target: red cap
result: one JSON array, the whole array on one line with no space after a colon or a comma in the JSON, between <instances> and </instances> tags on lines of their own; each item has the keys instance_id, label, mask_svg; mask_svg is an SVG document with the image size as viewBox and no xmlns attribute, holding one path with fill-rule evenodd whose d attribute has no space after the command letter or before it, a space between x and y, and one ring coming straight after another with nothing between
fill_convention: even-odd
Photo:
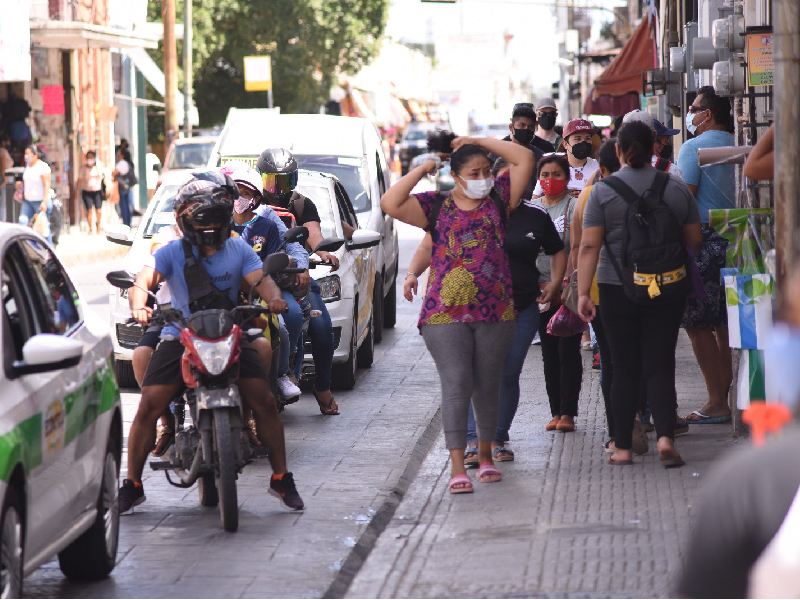
<instances>
[{"instance_id":1,"label":"red cap","mask_svg":"<svg viewBox=\"0 0 800 600\"><path fill-rule=\"evenodd\" d=\"M574 119L569 121L565 127L564 127L562 136L565 140L571 134L582 131L589 131L594 134L595 130L590 121L583 119Z\"/></svg>"}]
</instances>

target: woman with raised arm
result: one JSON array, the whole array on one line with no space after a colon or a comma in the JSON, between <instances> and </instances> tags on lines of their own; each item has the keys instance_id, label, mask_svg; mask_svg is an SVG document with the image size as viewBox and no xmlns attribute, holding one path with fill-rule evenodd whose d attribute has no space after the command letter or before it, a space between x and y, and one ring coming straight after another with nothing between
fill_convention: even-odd
<instances>
[{"instance_id":1,"label":"woman with raised arm","mask_svg":"<svg viewBox=\"0 0 800 600\"><path fill-rule=\"evenodd\" d=\"M452 494L473 492L472 482L466 474L463 460L467 439L468 409L472 401L477 423L480 465L478 479L485 483L501 481L502 475L493 465L491 446L498 422L500 380L504 361L513 341L516 320L509 261L505 252L506 226L509 214L516 209L530 179L534 163L533 152L517 144L485 138L458 137L447 131L436 131L429 140L429 146L440 154L412 170L385 193L381 201L381 208L392 217L431 232L432 248L430 277L418 325L439 372L442 390L442 415L446 444L453 460L449 489ZM436 192L412 194L413 189L425 175L435 172L448 155L456 187L445 197ZM488 153L504 158L511 165L508 171L493 181Z\"/></svg>"}]
</instances>

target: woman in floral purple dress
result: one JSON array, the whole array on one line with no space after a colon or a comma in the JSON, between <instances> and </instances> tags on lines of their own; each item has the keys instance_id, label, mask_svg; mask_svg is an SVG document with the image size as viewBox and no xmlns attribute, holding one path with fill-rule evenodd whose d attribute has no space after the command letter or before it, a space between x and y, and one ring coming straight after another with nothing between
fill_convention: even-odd
<instances>
[{"instance_id":1,"label":"woman in floral purple dress","mask_svg":"<svg viewBox=\"0 0 800 600\"><path fill-rule=\"evenodd\" d=\"M429 159L402 178L384 194L381 203L383 210L392 217L431 232L433 243L429 282L418 325L439 372L442 390L442 415L446 444L452 459L450 493L473 492L473 486L465 471L463 458L466 445L468 408L472 401L479 438L479 482L499 482L503 477L493 464L491 450L498 419L499 389L503 364L514 337L516 319L509 263L504 249L507 219L518 204L530 179L534 164L534 153L518 144L485 138L457 137L450 132L436 131L428 146L440 152L437 159ZM425 175L435 172L440 166L440 159L449 157L456 186L446 198L435 192L412 194L413 189ZM510 169L494 181L491 176L490 152L509 162Z\"/></svg>"}]
</instances>

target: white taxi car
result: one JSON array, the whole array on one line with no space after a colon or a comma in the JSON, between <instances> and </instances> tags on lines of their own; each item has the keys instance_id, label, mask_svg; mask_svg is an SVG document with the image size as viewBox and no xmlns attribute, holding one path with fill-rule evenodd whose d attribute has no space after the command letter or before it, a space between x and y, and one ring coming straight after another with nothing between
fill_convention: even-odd
<instances>
[{"instance_id":1,"label":"white taxi car","mask_svg":"<svg viewBox=\"0 0 800 600\"><path fill-rule=\"evenodd\" d=\"M79 294L49 245L29 228L3 223L0 227L0 251L2 255L2 315L3 367L0 377L0 493L0 596L21 597L23 577L58 553L62 571L72 579L97 579L107 576L115 565L119 527L118 480L123 438L119 391L114 377L112 345L106 325L83 305Z\"/></svg>"},{"instance_id":2,"label":"white taxi car","mask_svg":"<svg viewBox=\"0 0 800 600\"><path fill-rule=\"evenodd\" d=\"M381 242L381 233L359 228L357 217L344 187L335 176L300 169L297 191L313 201L319 213L323 237L344 237L342 223L347 223L357 230L350 241L334 253L340 260L340 268L333 273L328 266L309 270L312 276L317 280L332 320L335 352L333 360L332 385L340 389L349 389L355 386L356 366L367 367L372 364L374 342L373 295L375 288L375 249ZM123 268L131 273L139 273L149 255L151 239L163 227L176 225L172 208L174 198L181 185L190 178L191 174L183 174L178 177L167 178L158 190L135 233L123 226L107 230L106 235L109 241L132 246L124 260ZM126 292L110 287L110 318L114 341L118 380L121 387L136 387L132 367L132 355L143 333L141 326L127 323L131 315ZM304 371L307 375L313 371L313 362L308 351L304 360Z\"/></svg>"}]
</instances>

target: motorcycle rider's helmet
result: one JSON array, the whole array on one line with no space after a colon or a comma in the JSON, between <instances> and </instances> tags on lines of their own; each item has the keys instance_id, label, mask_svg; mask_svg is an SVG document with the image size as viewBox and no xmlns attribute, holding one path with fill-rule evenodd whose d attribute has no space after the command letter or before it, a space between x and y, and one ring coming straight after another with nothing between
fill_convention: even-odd
<instances>
[{"instance_id":1,"label":"motorcycle rider's helmet","mask_svg":"<svg viewBox=\"0 0 800 600\"><path fill-rule=\"evenodd\" d=\"M238 197L238 187L230 176L219 171L192 172L192 179L181 187L173 203L173 210L177 224L185 239L191 244L201 249L205 246L216 246L218 250L230 236L233 226L232 216L234 199ZM209 225L217 225L213 229Z\"/></svg>"},{"instance_id":2,"label":"motorcycle rider's helmet","mask_svg":"<svg viewBox=\"0 0 800 600\"><path fill-rule=\"evenodd\" d=\"M280 206L287 206L292 194L298 183L298 165L291 152L282 148L270 148L263 151L257 161L256 168L262 179L263 191L276 197Z\"/></svg>"},{"instance_id":3,"label":"motorcycle rider's helmet","mask_svg":"<svg viewBox=\"0 0 800 600\"><path fill-rule=\"evenodd\" d=\"M253 191L254 197L248 201L243 198L237 193L237 198L234 202L234 210L239 213L255 210L261 204L263 199L262 190L262 179L258 172L242 161L233 161L222 167L221 171L231 176L237 186L244 186Z\"/></svg>"}]
</instances>

